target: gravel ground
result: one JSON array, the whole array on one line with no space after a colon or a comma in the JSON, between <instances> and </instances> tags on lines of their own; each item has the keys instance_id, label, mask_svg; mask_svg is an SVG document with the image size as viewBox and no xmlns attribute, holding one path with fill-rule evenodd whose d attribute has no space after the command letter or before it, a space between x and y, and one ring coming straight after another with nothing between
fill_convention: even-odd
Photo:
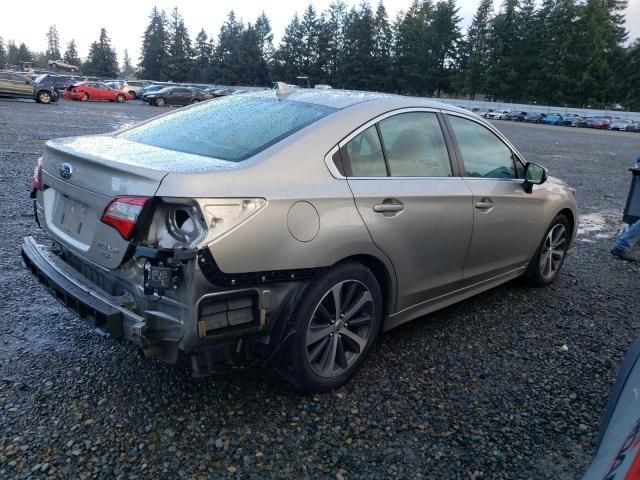
<instances>
[{"instance_id":1,"label":"gravel ground","mask_svg":"<svg viewBox=\"0 0 640 480\"><path fill-rule=\"evenodd\" d=\"M159 113L157 109L135 104L63 103L51 106L0 99L0 478L143 478L441 478L577 478L590 460L603 407L623 353L640 331L637 299L640 268L613 259L607 252L618 228L629 182L628 169L640 148L640 135L500 122L496 123L530 160L542 163L577 188L583 223L580 236L560 278L549 288L531 289L516 281L382 335L362 371L345 388L320 396L304 396L282 381L252 367L224 367L213 377L192 380L188 369L142 359L130 344L102 339L50 297L23 267L18 255L22 236L36 233L28 191L33 165L47 138L109 131Z\"/></svg>"}]
</instances>

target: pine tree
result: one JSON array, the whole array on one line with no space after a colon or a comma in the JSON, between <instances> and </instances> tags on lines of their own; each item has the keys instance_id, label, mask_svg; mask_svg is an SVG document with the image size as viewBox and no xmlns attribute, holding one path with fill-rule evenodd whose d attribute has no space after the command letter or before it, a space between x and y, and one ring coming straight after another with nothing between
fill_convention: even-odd
<instances>
[{"instance_id":1,"label":"pine tree","mask_svg":"<svg viewBox=\"0 0 640 480\"><path fill-rule=\"evenodd\" d=\"M374 64L375 37L374 26L375 22L373 12L369 4L363 1L358 8L352 8L346 18L344 30L344 43L343 54L340 60L343 65L341 71L343 85L347 88L368 89L371 77L378 67Z\"/></svg>"},{"instance_id":2,"label":"pine tree","mask_svg":"<svg viewBox=\"0 0 640 480\"><path fill-rule=\"evenodd\" d=\"M414 0L409 9L404 15L399 16L394 26L395 34L395 57L394 74L397 81L397 87L400 91L411 94L432 95L436 87L436 80L434 76L434 68L435 62L428 33L433 13L433 4L429 1L421 2Z\"/></svg>"},{"instance_id":3,"label":"pine tree","mask_svg":"<svg viewBox=\"0 0 640 480\"><path fill-rule=\"evenodd\" d=\"M172 11L168 30L169 34L168 59L165 71L165 76L172 81L187 81L192 71L192 58L193 54L192 50L191 41L183 19L176 6Z\"/></svg>"},{"instance_id":4,"label":"pine tree","mask_svg":"<svg viewBox=\"0 0 640 480\"><path fill-rule=\"evenodd\" d=\"M271 65L275 51L273 43L273 35L271 23L263 10L257 19L254 26L260 47L262 57L263 57L267 64Z\"/></svg>"},{"instance_id":5,"label":"pine tree","mask_svg":"<svg viewBox=\"0 0 640 480\"><path fill-rule=\"evenodd\" d=\"M515 64L517 75L517 82L518 92L517 97L523 101L535 101L539 87L538 82L541 80L535 75L543 68L543 59L540 54L543 43L543 30L539 23L536 8L536 0L523 0L517 13L517 23L518 27L517 40L515 47L515 56L519 61Z\"/></svg>"},{"instance_id":6,"label":"pine tree","mask_svg":"<svg viewBox=\"0 0 640 480\"><path fill-rule=\"evenodd\" d=\"M2 69L6 68L7 62L8 64L7 54L5 50L4 41L4 40L1 36L0 39L0 69Z\"/></svg>"},{"instance_id":7,"label":"pine tree","mask_svg":"<svg viewBox=\"0 0 640 480\"><path fill-rule=\"evenodd\" d=\"M284 81L289 83L294 82L296 76L300 74L302 67L302 55L303 33L299 16L295 13L291 21L286 27L281 43L274 56L274 74L276 80Z\"/></svg>"},{"instance_id":8,"label":"pine tree","mask_svg":"<svg viewBox=\"0 0 640 480\"><path fill-rule=\"evenodd\" d=\"M134 70L133 66L131 62L131 59L128 53L128 49L124 49L124 53L123 58L121 75L124 79L128 78L134 74Z\"/></svg>"},{"instance_id":9,"label":"pine tree","mask_svg":"<svg viewBox=\"0 0 640 480\"><path fill-rule=\"evenodd\" d=\"M347 11L347 5L341 0L334 0L329 6L326 20L323 24L322 40L320 43L320 54L326 59L325 66L327 74L325 81L331 85L343 85L342 73L341 69L343 66L340 60L344 50L344 29L346 21Z\"/></svg>"},{"instance_id":10,"label":"pine tree","mask_svg":"<svg viewBox=\"0 0 640 480\"><path fill-rule=\"evenodd\" d=\"M626 94L621 98L631 110L640 111L640 37L625 51L625 60L621 69L623 80L622 85L622 89Z\"/></svg>"},{"instance_id":11,"label":"pine tree","mask_svg":"<svg viewBox=\"0 0 640 480\"><path fill-rule=\"evenodd\" d=\"M489 37L493 10L493 0L481 0L477 10L468 29L462 53L465 71L463 83L463 87L471 99L475 98L476 93L485 92L487 87L487 71L489 67L490 53Z\"/></svg>"},{"instance_id":12,"label":"pine tree","mask_svg":"<svg viewBox=\"0 0 640 480\"><path fill-rule=\"evenodd\" d=\"M439 1L434 10L429 32L431 48L431 52L434 59L434 65L436 96L440 97L442 90L449 91L459 62L458 49L461 38L461 33L459 25L461 20L457 14L459 10L454 0Z\"/></svg>"},{"instance_id":13,"label":"pine tree","mask_svg":"<svg viewBox=\"0 0 640 480\"><path fill-rule=\"evenodd\" d=\"M519 7L519 0L504 0L501 10L493 19L490 41L491 49L491 60L488 71L489 81L489 88L493 96L504 100L514 100L516 96L517 68L518 59L515 52L515 47L518 37L518 21L517 14Z\"/></svg>"},{"instance_id":14,"label":"pine tree","mask_svg":"<svg viewBox=\"0 0 640 480\"><path fill-rule=\"evenodd\" d=\"M210 69L212 52L212 46L204 29L202 29L197 35L195 41L194 52L195 58L192 67L191 79L197 82L206 82L209 69Z\"/></svg>"},{"instance_id":15,"label":"pine tree","mask_svg":"<svg viewBox=\"0 0 640 480\"><path fill-rule=\"evenodd\" d=\"M56 25L51 25L46 35L47 39L47 46L46 55L48 59L53 60L57 60L61 59L60 46L59 35L57 30Z\"/></svg>"},{"instance_id":16,"label":"pine tree","mask_svg":"<svg viewBox=\"0 0 640 480\"><path fill-rule=\"evenodd\" d=\"M63 58L65 63L73 65L78 66L80 65L81 61L78 54L76 45L75 40L72 39L68 44Z\"/></svg>"},{"instance_id":17,"label":"pine tree","mask_svg":"<svg viewBox=\"0 0 640 480\"><path fill-rule=\"evenodd\" d=\"M9 40L7 46L7 62L9 66L12 66L17 64L18 60L18 48L13 40Z\"/></svg>"},{"instance_id":18,"label":"pine tree","mask_svg":"<svg viewBox=\"0 0 640 480\"><path fill-rule=\"evenodd\" d=\"M34 62L34 55L29 49L23 41L19 46L16 53L15 63L26 62Z\"/></svg>"},{"instance_id":19,"label":"pine tree","mask_svg":"<svg viewBox=\"0 0 640 480\"><path fill-rule=\"evenodd\" d=\"M116 77L118 73L118 69L117 56L115 51L111 46L110 39L105 28L101 28L100 34L98 42L93 42L90 47L89 54L87 60L83 66L83 70L84 74L105 77Z\"/></svg>"},{"instance_id":20,"label":"pine tree","mask_svg":"<svg viewBox=\"0 0 640 480\"><path fill-rule=\"evenodd\" d=\"M617 86L623 79L616 78L619 66L624 63L624 55L623 44L628 37L625 30L623 12L627 5L626 0L586 0L585 4L581 7L577 30L581 33L579 54L585 67L578 86L585 103L593 103L601 107L616 101L616 97L623 95L618 90Z\"/></svg>"},{"instance_id":21,"label":"pine tree","mask_svg":"<svg viewBox=\"0 0 640 480\"><path fill-rule=\"evenodd\" d=\"M140 61L139 65L141 78L160 80L165 78L164 72L168 56L168 41L166 27L166 18L164 11L160 11L154 6L149 17L150 21L144 33Z\"/></svg>"},{"instance_id":22,"label":"pine tree","mask_svg":"<svg viewBox=\"0 0 640 480\"><path fill-rule=\"evenodd\" d=\"M388 91L392 85L391 75L392 61L393 33L388 18L387 12L382 1L380 0L377 7L373 24L373 60L376 68L372 73L368 87L373 90Z\"/></svg>"}]
</instances>

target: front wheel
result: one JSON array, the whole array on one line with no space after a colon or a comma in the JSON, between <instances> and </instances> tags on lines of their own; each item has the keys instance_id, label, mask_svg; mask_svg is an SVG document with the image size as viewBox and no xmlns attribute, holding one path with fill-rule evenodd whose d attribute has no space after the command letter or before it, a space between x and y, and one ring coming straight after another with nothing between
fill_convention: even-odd
<instances>
[{"instance_id":1,"label":"front wheel","mask_svg":"<svg viewBox=\"0 0 640 480\"><path fill-rule=\"evenodd\" d=\"M85 101L84 102L88 101L89 97L90 96L86 93L84 93L81 99L81 101Z\"/></svg>"},{"instance_id":2,"label":"front wheel","mask_svg":"<svg viewBox=\"0 0 640 480\"><path fill-rule=\"evenodd\" d=\"M133 101L134 98L135 100L137 96L135 91L129 91L128 93Z\"/></svg>"},{"instance_id":3,"label":"front wheel","mask_svg":"<svg viewBox=\"0 0 640 480\"><path fill-rule=\"evenodd\" d=\"M197 99L193 99L191 102L191 104L194 104L200 102L200 100L196 98Z\"/></svg>"},{"instance_id":4,"label":"front wheel","mask_svg":"<svg viewBox=\"0 0 640 480\"><path fill-rule=\"evenodd\" d=\"M342 385L360 368L376 339L382 320L382 294L378 283L372 272L362 264L353 262L336 265L319 278L301 301L293 318L295 333L288 360L288 371L290 380L304 391L313 392L329 391Z\"/></svg>"},{"instance_id":5,"label":"front wheel","mask_svg":"<svg viewBox=\"0 0 640 480\"><path fill-rule=\"evenodd\" d=\"M125 99L124 95L120 94L119 93L116 97L116 102L121 103L122 103L126 100Z\"/></svg>"},{"instance_id":6,"label":"front wheel","mask_svg":"<svg viewBox=\"0 0 640 480\"><path fill-rule=\"evenodd\" d=\"M564 215L558 214L551 223L546 232L541 243L538 248L527 269L525 276L529 283L533 286L545 286L553 282L559 274L567 254L571 233L570 225L568 220Z\"/></svg>"},{"instance_id":7,"label":"front wheel","mask_svg":"<svg viewBox=\"0 0 640 480\"><path fill-rule=\"evenodd\" d=\"M165 99L161 97L155 99L154 102L155 105L161 107L165 105Z\"/></svg>"},{"instance_id":8,"label":"front wheel","mask_svg":"<svg viewBox=\"0 0 640 480\"><path fill-rule=\"evenodd\" d=\"M52 99L52 95L49 92L45 91L40 91L37 96L37 100L38 102L43 104L47 104L51 103Z\"/></svg>"}]
</instances>

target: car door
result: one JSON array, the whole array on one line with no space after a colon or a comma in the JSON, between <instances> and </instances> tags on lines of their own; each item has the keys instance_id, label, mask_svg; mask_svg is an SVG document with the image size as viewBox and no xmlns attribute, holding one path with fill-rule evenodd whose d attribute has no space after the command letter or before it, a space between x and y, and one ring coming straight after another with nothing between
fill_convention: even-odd
<instances>
[{"instance_id":1,"label":"car door","mask_svg":"<svg viewBox=\"0 0 640 480\"><path fill-rule=\"evenodd\" d=\"M113 100L115 97L113 90L105 84L99 83L97 85L99 92L99 98L102 100Z\"/></svg>"},{"instance_id":2,"label":"car door","mask_svg":"<svg viewBox=\"0 0 640 480\"><path fill-rule=\"evenodd\" d=\"M9 81L12 85L11 88L15 96L30 98L34 98L34 86L32 82L28 79L20 75L9 73Z\"/></svg>"},{"instance_id":3,"label":"car door","mask_svg":"<svg viewBox=\"0 0 640 480\"><path fill-rule=\"evenodd\" d=\"M177 88L172 92L173 100L173 105L185 105L189 103L191 92L189 89L183 88Z\"/></svg>"},{"instance_id":4,"label":"car door","mask_svg":"<svg viewBox=\"0 0 640 480\"><path fill-rule=\"evenodd\" d=\"M369 231L373 241L392 261L397 275L398 295L396 310L400 311L443 294L462 279L463 268L472 233L473 215L471 204L471 192L452 165L437 111L410 110L390 114L358 130L342 143L340 151L345 163L348 180L358 210Z\"/></svg>"},{"instance_id":5,"label":"car door","mask_svg":"<svg viewBox=\"0 0 640 480\"><path fill-rule=\"evenodd\" d=\"M523 187L524 164L513 150L496 132L477 120L460 115L451 114L446 116L464 177L464 181L473 194L473 233L468 256L464 269L464 280L498 275L526 265L541 238L542 200L539 196L527 193Z\"/></svg>"},{"instance_id":6,"label":"car door","mask_svg":"<svg viewBox=\"0 0 640 480\"><path fill-rule=\"evenodd\" d=\"M13 89L13 83L9 81L9 74L4 72L0 72L0 95L12 96L14 94Z\"/></svg>"}]
</instances>

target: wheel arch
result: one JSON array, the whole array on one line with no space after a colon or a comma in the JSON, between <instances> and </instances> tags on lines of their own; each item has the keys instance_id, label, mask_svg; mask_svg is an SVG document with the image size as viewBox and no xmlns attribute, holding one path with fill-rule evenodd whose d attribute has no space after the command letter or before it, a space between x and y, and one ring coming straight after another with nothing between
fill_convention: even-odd
<instances>
[{"instance_id":1,"label":"wheel arch","mask_svg":"<svg viewBox=\"0 0 640 480\"><path fill-rule=\"evenodd\" d=\"M372 255L368 254L358 254L344 258L335 264L345 263L350 261L354 261L362 264L366 267L373 273L380 287L382 293L383 313L383 318L393 312L395 303L395 283L393 280L392 273L383 261Z\"/></svg>"}]
</instances>

